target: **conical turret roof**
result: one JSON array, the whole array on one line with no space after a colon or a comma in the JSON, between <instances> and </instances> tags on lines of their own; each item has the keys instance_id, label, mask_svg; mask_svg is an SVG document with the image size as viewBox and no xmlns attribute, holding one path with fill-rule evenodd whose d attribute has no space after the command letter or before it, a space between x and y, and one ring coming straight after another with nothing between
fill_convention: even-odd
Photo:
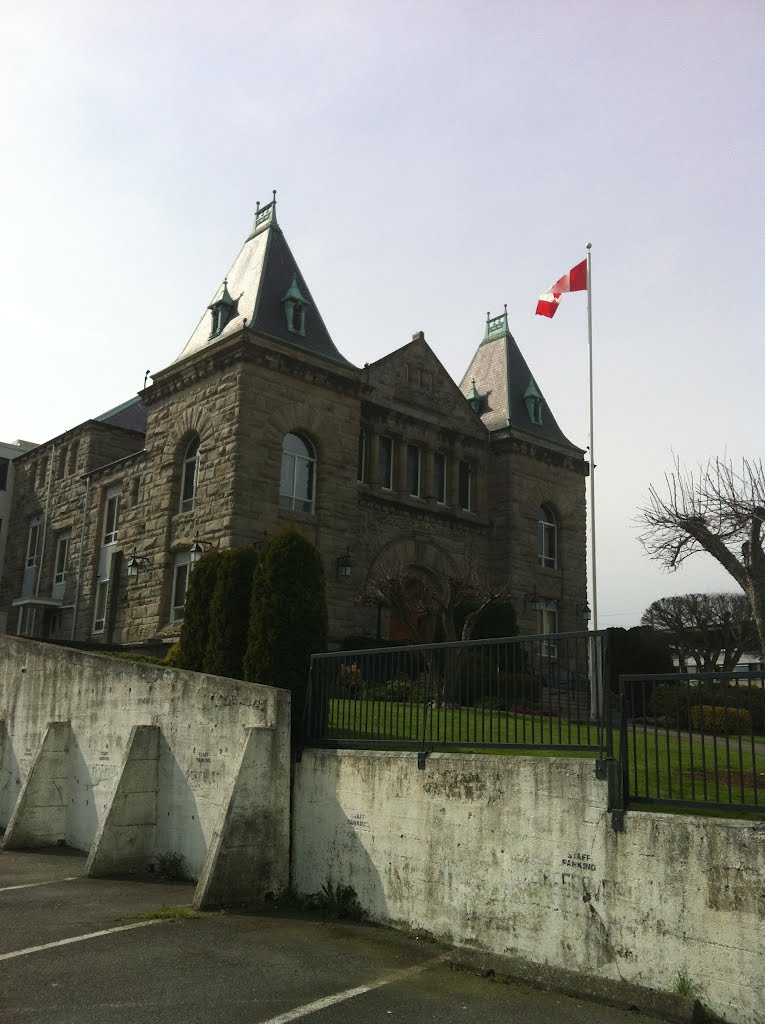
<instances>
[{"instance_id":1,"label":"conical turret roof","mask_svg":"<svg viewBox=\"0 0 765 1024\"><path fill-rule=\"evenodd\" d=\"M504 313L492 318L487 315L485 335L460 383L460 389L468 400L475 387L482 400L481 420L491 432L511 426L538 437L581 452L562 432L540 389L508 327L506 308ZM526 400L530 383L534 385L536 397L542 399L541 422L532 420Z\"/></svg>"},{"instance_id":2,"label":"conical turret roof","mask_svg":"<svg viewBox=\"0 0 765 1024\"><path fill-rule=\"evenodd\" d=\"M271 203L258 208L253 228L228 272L205 309L191 336L175 362L179 362L240 331L246 326L257 333L344 365L351 365L334 345L295 259L276 220L276 199ZM211 308L222 301L236 302L236 311L220 332L211 336ZM305 307L301 333L291 330L292 321L287 315L284 304L286 295L293 295L295 287Z\"/></svg>"}]
</instances>

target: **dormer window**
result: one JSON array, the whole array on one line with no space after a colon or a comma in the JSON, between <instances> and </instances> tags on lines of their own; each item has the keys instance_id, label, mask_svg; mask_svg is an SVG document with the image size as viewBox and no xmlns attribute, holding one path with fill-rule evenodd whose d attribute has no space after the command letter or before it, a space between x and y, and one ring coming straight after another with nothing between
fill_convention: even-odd
<instances>
[{"instance_id":1,"label":"dormer window","mask_svg":"<svg viewBox=\"0 0 765 1024\"><path fill-rule=\"evenodd\" d=\"M238 300L233 299L228 291L227 284L227 279L223 279L223 294L207 307L210 309L212 318L211 329L209 337L212 338L218 336L236 313L237 309Z\"/></svg>"},{"instance_id":2,"label":"dormer window","mask_svg":"<svg viewBox=\"0 0 765 1024\"><path fill-rule=\"evenodd\" d=\"M539 392L532 377L523 396L529 418L534 425L542 425L542 411L543 399L541 393Z\"/></svg>"},{"instance_id":3,"label":"dormer window","mask_svg":"<svg viewBox=\"0 0 765 1024\"><path fill-rule=\"evenodd\" d=\"M287 328L290 332L305 336L306 308L309 304L301 292L297 282L297 275L293 274L292 281L282 300L285 313Z\"/></svg>"}]
</instances>

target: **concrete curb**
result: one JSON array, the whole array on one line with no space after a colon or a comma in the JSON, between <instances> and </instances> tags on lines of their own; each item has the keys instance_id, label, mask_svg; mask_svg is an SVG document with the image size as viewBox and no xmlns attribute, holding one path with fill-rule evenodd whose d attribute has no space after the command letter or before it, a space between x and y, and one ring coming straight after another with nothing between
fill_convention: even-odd
<instances>
[{"instance_id":1,"label":"concrete curb","mask_svg":"<svg viewBox=\"0 0 765 1024\"><path fill-rule=\"evenodd\" d=\"M627 1010L637 1008L641 1013L681 1024L703 1024L705 1017L701 1004L695 999L655 990L624 981L607 979L534 963L515 957L492 954L460 947L452 950L450 963L455 968L506 979Z\"/></svg>"}]
</instances>

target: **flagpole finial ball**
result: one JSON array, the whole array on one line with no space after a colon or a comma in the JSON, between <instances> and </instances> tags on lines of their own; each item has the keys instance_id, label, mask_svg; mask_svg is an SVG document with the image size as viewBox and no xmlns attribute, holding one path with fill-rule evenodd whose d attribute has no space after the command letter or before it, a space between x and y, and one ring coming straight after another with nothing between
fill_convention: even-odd
<instances>
[{"instance_id":1,"label":"flagpole finial ball","mask_svg":"<svg viewBox=\"0 0 765 1024\"><path fill-rule=\"evenodd\" d=\"M591 250L592 246L592 242L588 242L586 246L587 250Z\"/></svg>"}]
</instances>

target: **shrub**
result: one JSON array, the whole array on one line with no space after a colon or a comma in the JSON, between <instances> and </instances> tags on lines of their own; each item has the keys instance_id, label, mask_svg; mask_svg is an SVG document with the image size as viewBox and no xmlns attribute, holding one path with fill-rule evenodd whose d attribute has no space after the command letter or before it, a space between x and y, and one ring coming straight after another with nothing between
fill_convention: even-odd
<instances>
[{"instance_id":1,"label":"shrub","mask_svg":"<svg viewBox=\"0 0 765 1024\"><path fill-rule=\"evenodd\" d=\"M694 730L724 735L750 733L752 727L750 714L746 709L727 706L699 705L690 708L690 719Z\"/></svg>"},{"instance_id":2,"label":"shrub","mask_svg":"<svg viewBox=\"0 0 765 1024\"><path fill-rule=\"evenodd\" d=\"M203 670L208 673L235 678L243 678L243 660L247 646L253 578L259 555L253 546L247 545L221 553L210 609L208 640L203 663Z\"/></svg>"},{"instance_id":3,"label":"shrub","mask_svg":"<svg viewBox=\"0 0 765 1024\"><path fill-rule=\"evenodd\" d=\"M202 672L209 632L210 606L221 561L221 551L214 549L203 554L190 573L184 608L184 615L180 635L180 654L177 667Z\"/></svg>"},{"instance_id":4,"label":"shrub","mask_svg":"<svg viewBox=\"0 0 765 1024\"><path fill-rule=\"evenodd\" d=\"M689 721L689 707L699 699L695 692L690 690L688 683L665 683L655 687L652 694L646 693L644 701L640 691L636 691L635 698L632 705L632 711L635 716L645 717L651 714L669 726L683 728L687 728Z\"/></svg>"},{"instance_id":5,"label":"shrub","mask_svg":"<svg viewBox=\"0 0 765 1024\"><path fill-rule=\"evenodd\" d=\"M609 667L608 672L610 687L613 692L619 692L619 674L670 674L676 672L669 644L661 634L649 627L639 626L627 630L620 627L612 627L606 630L608 647ZM648 700L653 686L649 683L635 684L634 693L628 695L639 703L643 700L643 690Z\"/></svg>"},{"instance_id":6,"label":"shrub","mask_svg":"<svg viewBox=\"0 0 765 1024\"><path fill-rule=\"evenodd\" d=\"M181 648L180 642L175 642L168 650L163 660L164 664L173 667L181 667L182 663Z\"/></svg>"},{"instance_id":7,"label":"shrub","mask_svg":"<svg viewBox=\"0 0 765 1024\"><path fill-rule=\"evenodd\" d=\"M292 528L273 536L263 550L256 570L247 646L244 662L244 677L252 681L286 688L292 690L292 716L293 738L302 739L302 719L310 667L310 654L325 651L327 642L327 612L324 569L317 547ZM315 708L317 718L312 729L317 735L322 733L326 710Z\"/></svg>"}]
</instances>

